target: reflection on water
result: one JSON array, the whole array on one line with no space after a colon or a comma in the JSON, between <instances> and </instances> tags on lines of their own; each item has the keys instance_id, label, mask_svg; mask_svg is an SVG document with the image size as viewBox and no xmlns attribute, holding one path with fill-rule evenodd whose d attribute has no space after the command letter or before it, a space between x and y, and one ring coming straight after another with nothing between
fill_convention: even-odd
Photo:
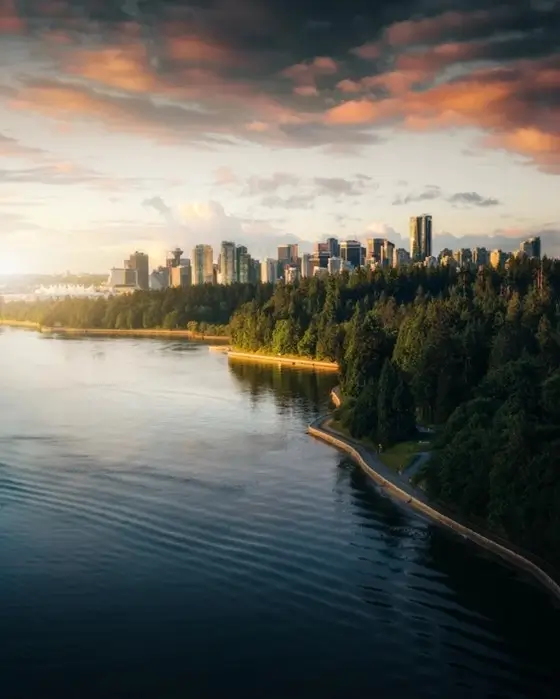
<instances>
[{"instance_id":1,"label":"reflection on water","mask_svg":"<svg viewBox=\"0 0 560 699\"><path fill-rule=\"evenodd\" d=\"M388 499L345 456L304 434L306 423L324 410L336 376L234 362L199 345L158 340L102 339L44 341L35 334L9 330L0 335L0 593L0 672L3 694L10 698L186 697L397 697L401 698L558 697L554 652L559 613L541 591L481 552Z\"/></svg>"}]
</instances>

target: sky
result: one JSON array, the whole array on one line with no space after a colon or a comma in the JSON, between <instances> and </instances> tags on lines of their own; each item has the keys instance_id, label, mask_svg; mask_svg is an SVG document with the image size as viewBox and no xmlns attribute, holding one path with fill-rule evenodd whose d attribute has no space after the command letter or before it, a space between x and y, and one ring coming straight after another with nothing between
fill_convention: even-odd
<instances>
[{"instance_id":1,"label":"sky","mask_svg":"<svg viewBox=\"0 0 560 699\"><path fill-rule=\"evenodd\" d=\"M363 240L376 234L407 248L408 217L428 212L433 215L434 249L482 246L512 250L527 236L541 235L544 254L560 256L560 0L510 0L505 3L476 0L297 0L200 0L195 3L147 0L0 0L0 273L104 272L137 249L149 253L153 267L163 261L166 250L179 246L189 255L195 243L210 243L217 250L222 239L247 245L254 257L275 256L277 244L296 241L304 251L327 236Z\"/></svg>"}]
</instances>

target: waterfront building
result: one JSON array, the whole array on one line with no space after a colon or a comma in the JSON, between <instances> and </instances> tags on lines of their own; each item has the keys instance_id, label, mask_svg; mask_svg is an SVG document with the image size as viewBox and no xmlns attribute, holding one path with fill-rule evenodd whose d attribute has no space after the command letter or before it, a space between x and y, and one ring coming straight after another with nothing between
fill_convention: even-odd
<instances>
[{"instance_id":1,"label":"waterfront building","mask_svg":"<svg viewBox=\"0 0 560 699\"><path fill-rule=\"evenodd\" d=\"M432 252L432 216L424 214L420 216L414 216L410 218L409 227L410 249L410 257L413 262L422 261L431 256Z\"/></svg>"},{"instance_id":2,"label":"waterfront building","mask_svg":"<svg viewBox=\"0 0 560 699\"><path fill-rule=\"evenodd\" d=\"M169 284L169 270L165 267L161 266L151 272L149 280L149 286L150 290L159 291L168 288Z\"/></svg>"},{"instance_id":3,"label":"waterfront building","mask_svg":"<svg viewBox=\"0 0 560 699\"><path fill-rule=\"evenodd\" d=\"M487 266L489 263L489 254L488 250L484 247L476 247L472 249L472 261L475 265L480 266Z\"/></svg>"}]
</instances>

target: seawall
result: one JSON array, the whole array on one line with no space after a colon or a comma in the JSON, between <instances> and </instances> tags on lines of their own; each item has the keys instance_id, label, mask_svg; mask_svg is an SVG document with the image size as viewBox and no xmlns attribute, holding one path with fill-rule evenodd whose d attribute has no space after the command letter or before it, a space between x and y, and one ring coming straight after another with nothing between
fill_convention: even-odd
<instances>
[{"instance_id":1,"label":"seawall","mask_svg":"<svg viewBox=\"0 0 560 699\"><path fill-rule=\"evenodd\" d=\"M332 362L294 357L280 356L237 351L238 350L230 350L227 354L228 358L236 360L249 361L268 364L282 364L297 367L304 367L316 370L321 370L334 372L338 372L339 368L337 362Z\"/></svg>"},{"instance_id":2,"label":"seawall","mask_svg":"<svg viewBox=\"0 0 560 699\"><path fill-rule=\"evenodd\" d=\"M412 487L407 487L405 483L401 485L385 478L372 466L371 459L365 450L351 444L339 433L335 434L324 426L327 417L321 417L309 426L307 432L311 435L331 445L348 454L360 467L365 473L397 499L404 502L441 525L470 540L502 558L509 563L530 574L552 594L556 599L560 601L560 585L549 575L537 565L520 554L464 525L445 515L430 504L418 493L413 492Z\"/></svg>"},{"instance_id":3,"label":"seawall","mask_svg":"<svg viewBox=\"0 0 560 699\"><path fill-rule=\"evenodd\" d=\"M28 321L0 320L0 325L25 328L34 329L43 334L60 334L76 336L128 337L164 337L168 338L173 337L208 341L229 343L231 339L227 336L213 335L184 330L148 329L141 328L137 329L119 329L85 328L52 327L42 326L35 322Z\"/></svg>"}]
</instances>

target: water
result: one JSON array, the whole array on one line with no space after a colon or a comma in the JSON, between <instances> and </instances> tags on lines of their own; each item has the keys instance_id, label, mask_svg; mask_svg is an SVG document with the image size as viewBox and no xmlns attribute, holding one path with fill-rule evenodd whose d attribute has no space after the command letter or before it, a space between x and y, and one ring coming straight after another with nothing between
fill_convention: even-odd
<instances>
[{"instance_id":1,"label":"water","mask_svg":"<svg viewBox=\"0 0 560 699\"><path fill-rule=\"evenodd\" d=\"M540 589L485 554L383 497L350 462L331 448L305 435L305 427L324 407L334 376L234 363L200 345L148 339L50 339L31 332L2 329L0 339L0 688L6 699L232 697L373 697L422 698L559 697L556 645L560 613Z\"/></svg>"}]
</instances>

